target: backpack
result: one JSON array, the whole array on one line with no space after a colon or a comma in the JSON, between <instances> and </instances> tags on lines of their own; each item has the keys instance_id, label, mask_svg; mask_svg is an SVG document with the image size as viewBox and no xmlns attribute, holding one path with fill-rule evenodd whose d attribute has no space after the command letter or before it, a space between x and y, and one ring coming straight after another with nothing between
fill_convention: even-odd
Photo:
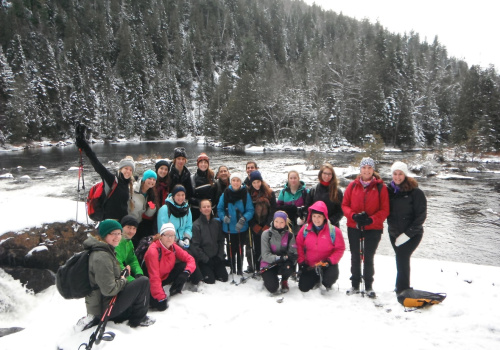
<instances>
[{"instance_id":1,"label":"backpack","mask_svg":"<svg viewBox=\"0 0 500 350\"><path fill-rule=\"evenodd\" d=\"M330 235L332 243L333 245L335 242L335 236L337 227L333 225L329 222L328 223L330 231ZM310 230L306 230L308 229L305 226L303 233L304 241L307 235Z\"/></svg>"},{"instance_id":2,"label":"backpack","mask_svg":"<svg viewBox=\"0 0 500 350\"><path fill-rule=\"evenodd\" d=\"M141 238L134 252L139 262L141 268L145 272L146 272L145 268L144 259L146 253L150 245L155 241L159 239L159 234L155 234L157 235L153 235ZM159 262L161 259L161 249L159 249Z\"/></svg>"},{"instance_id":3,"label":"backpack","mask_svg":"<svg viewBox=\"0 0 500 350\"><path fill-rule=\"evenodd\" d=\"M106 249L97 247L92 249L87 249L81 252L74 254L63 266L59 267L56 276L56 287L63 298L68 299L77 299L82 298L90 294L94 290L99 288L96 286L91 286L89 278L89 260L90 254L94 251L109 251Z\"/></svg>"},{"instance_id":4,"label":"backpack","mask_svg":"<svg viewBox=\"0 0 500 350\"><path fill-rule=\"evenodd\" d=\"M107 185L104 181L102 181L92 186L89 192L86 202L86 208L88 217L94 221L100 221L104 220L104 205L111 196L115 190L118 184L116 177L111 188L106 189Z\"/></svg>"},{"instance_id":5,"label":"backpack","mask_svg":"<svg viewBox=\"0 0 500 350\"><path fill-rule=\"evenodd\" d=\"M433 293L420 290L408 289L400 293L397 297L399 303L406 307L413 308L420 308L424 307L428 305L432 305L441 303L446 297L446 293Z\"/></svg>"}]
</instances>

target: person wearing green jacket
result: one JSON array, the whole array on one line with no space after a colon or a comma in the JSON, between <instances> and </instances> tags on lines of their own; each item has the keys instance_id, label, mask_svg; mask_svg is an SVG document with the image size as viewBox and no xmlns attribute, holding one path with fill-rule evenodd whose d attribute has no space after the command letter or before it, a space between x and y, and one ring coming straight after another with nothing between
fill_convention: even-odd
<instances>
[{"instance_id":1,"label":"person wearing green jacket","mask_svg":"<svg viewBox=\"0 0 500 350\"><path fill-rule=\"evenodd\" d=\"M119 244L115 248L116 257L119 262L121 271L127 266L130 266L130 274L127 278L128 281L133 281L134 279L144 275L144 273L136 256L134 250L134 246L132 242L132 239L136 234L139 223L132 215L127 215L122 218L121 223L123 230L122 238Z\"/></svg>"}]
</instances>

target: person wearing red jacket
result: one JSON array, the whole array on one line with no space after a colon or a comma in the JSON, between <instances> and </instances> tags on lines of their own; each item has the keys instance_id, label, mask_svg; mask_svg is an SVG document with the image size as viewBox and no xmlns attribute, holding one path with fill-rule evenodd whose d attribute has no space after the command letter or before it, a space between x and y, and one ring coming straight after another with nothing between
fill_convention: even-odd
<instances>
[{"instance_id":1,"label":"person wearing red jacket","mask_svg":"<svg viewBox=\"0 0 500 350\"><path fill-rule=\"evenodd\" d=\"M339 269L338 264L344 253L345 249L345 242L341 230L329 222L327 206L323 201L317 201L309 207L308 212L307 222L301 229L297 235L296 241L298 258L297 262L299 263L301 273L299 281L299 290L306 293L321 281L318 273L322 273L322 283L328 291L338 278L339 274Z\"/></svg>"},{"instance_id":2,"label":"person wearing red jacket","mask_svg":"<svg viewBox=\"0 0 500 350\"><path fill-rule=\"evenodd\" d=\"M365 291L368 296L374 298L376 295L372 287L374 279L374 256L382 235L383 229L383 223L389 214L389 200L387 188L380 176L374 171L375 163L372 158L362 158L360 165L360 175L353 181L349 184L344 193L342 205L342 209L347 219L348 237L351 254L351 280L352 288L346 292L349 295L358 293L362 276L365 283ZM361 239L364 239L364 253L363 277L361 273L361 256L356 252L360 252Z\"/></svg>"},{"instance_id":3,"label":"person wearing red jacket","mask_svg":"<svg viewBox=\"0 0 500 350\"><path fill-rule=\"evenodd\" d=\"M181 292L186 281L191 276L191 283L196 286L200 281L201 274L196 269L195 259L190 254L175 243L175 226L171 223L165 223L160 230L160 237L149 246L144 258L149 276L151 297L150 298L150 306L160 311L165 311L168 307L168 298L163 288L164 285L171 283L170 292L170 297Z\"/></svg>"}]
</instances>

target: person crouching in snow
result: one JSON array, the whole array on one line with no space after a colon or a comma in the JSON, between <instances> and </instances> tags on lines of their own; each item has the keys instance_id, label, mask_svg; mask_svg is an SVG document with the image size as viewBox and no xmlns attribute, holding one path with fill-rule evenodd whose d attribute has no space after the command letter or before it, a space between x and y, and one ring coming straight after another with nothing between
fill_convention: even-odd
<instances>
[{"instance_id":1,"label":"person crouching in snow","mask_svg":"<svg viewBox=\"0 0 500 350\"><path fill-rule=\"evenodd\" d=\"M208 199L201 199L199 206L201 215L193 224L193 231L192 244L190 248L190 252L196 260L197 265L203 277L203 281L208 284L214 284L216 280L223 282L227 282L228 276L224 261L224 237L221 222L212 215L212 202Z\"/></svg>"},{"instance_id":2,"label":"person crouching in snow","mask_svg":"<svg viewBox=\"0 0 500 350\"><path fill-rule=\"evenodd\" d=\"M168 306L168 298L163 288L164 285L171 284L170 291L170 297L181 292L185 283L191 275L191 283L196 286L200 281L201 274L196 269L195 259L187 252L175 243L175 226L171 223L166 223L161 227L159 239L151 243L145 255L145 261L150 280L150 306L160 311L166 310Z\"/></svg>"},{"instance_id":3,"label":"person crouching in snow","mask_svg":"<svg viewBox=\"0 0 500 350\"><path fill-rule=\"evenodd\" d=\"M122 274L119 263L115 256L115 249L121 241L122 227L120 223L110 218L101 222L98 229L98 235L92 236L84 241L84 248L92 250L89 257L89 278L91 286L98 286L85 299L86 306L88 315L80 320L76 326L85 329L97 324L112 299L116 295L116 301L108 319L118 323L128 320L128 324L132 327L143 326L148 326L154 323L154 319L147 316L149 304L149 291L150 285L147 277L141 276L130 282Z\"/></svg>"},{"instance_id":4,"label":"person crouching in snow","mask_svg":"<svg viewBox=\"0 0 500 350\"><path fill-rule=\"evenodd\" d=\"M295 272L295 266L297 258L297 249L294 235L290 227L290 221L285 211L277 211L274 215L270 229L263 232L261 241L262 255L260 266L265 287L271 293L277 293L279 286L278 274L282 276L281 283L281 291L284 293L289 291L288 280L291 275Z\"/></svg>"},{"instance_id":5,"label":"person crouching in snow","mask_svg":"<svg viewBox=\"0 0 500 350\"><path fill-rule=\"evenodd\" d=\"M309 207L308 212L307 222L298 233L296 240L298 257L297 261L300 267L299 289L303 292L307 292L320 282L320 278L319 274L322 274L322 283L328 291L339 277L339 269L338 264L344 253L345 249L345 242L341 230L329 222L327 207L323 201L318 201Z\"/></svg>"},{"instance_id":6,"label":"person crouching in snow","mask_svg":"<svg viewBox=\"0 0 500 350\"><path fill-rule=\"evenodd\" d=\"M181 185L176 185L165 201L165 204L160 209L158 213L157 222L158 228L161 229L164 224L170 222L174 225L176 232L175 242L181 247L185 249L189 248L192 235L192 216L190 208L186 199L186 189Z\"/></svg>"},{"instance_id":7,"label":"person crouching in snow","mask_svg":"<svg viewBox=\"0 0 500 350\"><path fill-rule=\"evenodd\" d=\"M128 281L132 281L136 278L140 277L144 275L144 273L136 256L134 251L134 247L132 240L136 234L137 228L139 224L135 218L131 215L127 215L122 218L121 223L123 230L121 241L115 249L116 257L120 265L122 271L126 266L130 266L130 274L127 278Z\"/></svg>"}]
</instances>

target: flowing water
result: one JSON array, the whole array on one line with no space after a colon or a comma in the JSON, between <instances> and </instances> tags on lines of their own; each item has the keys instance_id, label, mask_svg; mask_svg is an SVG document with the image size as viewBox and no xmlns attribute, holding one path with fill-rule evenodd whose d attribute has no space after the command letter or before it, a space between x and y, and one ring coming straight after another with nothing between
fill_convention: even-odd
<instances>
[{"instance_id":1,"label":"flowing water","mask_svg":"<svg viewBox=\"0 0 500 350\"><path fill-rule=\"evenodd\" d=\"M426 194L428 202L428 214L425 226L424 238L413 256L439 260L445 260L488 265L500 266L500 193L500 174L491 172L461 174L474 178L469 180L447 180L434 177L418 178L419 185ZM244 173L246 160L256 160L263 175L273 188L279 189L286 180L286 172L295 168L304 173L302 177L310 187L316 181L316 171L304 171L308 164L312 162L312 154L304 152L279 152L249 153L226 150L192 142L143 142L139 143L99 144L91 146L103 163L116 162L128 155L142 161L137 168L138 176L147 168L154 168L149 159L171 158L175 147L185 147L188 157L188 168L194 170L198 154L205 151L211 158L210 167L214 169L223 164L229 166L231 172L238 171ZM4 179L0 181L0 189L13 191L30 186L53 186L58 189L52 195L77 199L78 172L67 170L78 166L79 156L75 146L32 149L23 151L0 153L0 174L12 173L15 179ZM352 164L357 154L349 153L328 154L318 153L314 156L330 162L337 168L344 168ZM411 159L416 153L387 153L378 169L386 182L390 179L389 168L394 160ZM84 177L87 191L99 178L84 155L83 159L85 164ZM386 255L394 255L386 232L377 252ZM343 190L351 180L340 177L340 183ZM25 182L17 180L23 175L29 175L33 181ZM498 170L499 164L489 164L490 170ZM341 222L341 229L345 232L345 218ZM48 169L40 169L41 165ZM110 163L110 167L116 166Z\"/></svg>"}]
</instances>

